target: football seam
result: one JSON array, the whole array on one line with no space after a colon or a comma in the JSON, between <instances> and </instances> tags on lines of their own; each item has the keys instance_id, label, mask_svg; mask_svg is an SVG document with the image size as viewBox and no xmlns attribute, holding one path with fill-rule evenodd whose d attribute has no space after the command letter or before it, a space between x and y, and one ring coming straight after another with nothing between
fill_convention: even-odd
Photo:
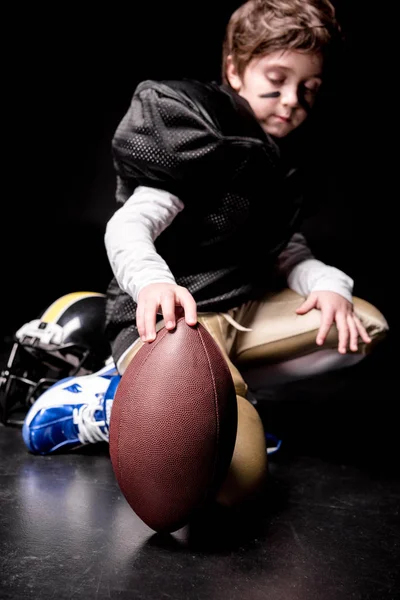
<instances>
[{"instance_id":1,"label":"football seam","mask_svg":"<svg viewBox=\"0 0 400 600\"><path fill-rule=\"evenodd\" d=\"M212 382L214 393L214 407L216 419L217 427L217 433L216 437L217 439L215 457L214 455L213 475L212 480L213 482L215 477L216 471L217 460L218 454L218 449L220 429L219 414L218 414L216 398L217 395L216 390L215 379L212 371L210 359L206 348L200 328L198 328L198 332L208 364Z\"/></svg>"},{"instance_id":2,"label":"football seam","mask_svg":"<svg viewBox=\"0 0 400 600\"><path fill-rule=\"evenodd\" d=\"M122 425L123 418L126 411L124 406L121 412L118 425L118 464L119 478L122 482L122 469L120 459L120 454L121 456L120 449L121 449L120 442L120 433ZM146 362L149 358L161 339L165 338L165 334L162 336L158 336L151 346L153 346L142 363L140 368L142 369ZM124 486L120 484L121 490L125 496ZM136 359L136 355L132 360ZM131 363L128 364L128 369Z\"/></svg>"}]
</instances>

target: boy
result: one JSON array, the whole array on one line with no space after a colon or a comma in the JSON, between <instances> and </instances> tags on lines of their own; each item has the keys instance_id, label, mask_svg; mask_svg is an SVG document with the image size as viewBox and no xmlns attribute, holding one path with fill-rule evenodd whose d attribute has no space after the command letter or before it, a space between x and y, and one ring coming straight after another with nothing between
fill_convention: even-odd
<instances>
[{"instance_id":1,"label":"boy","mask_svg":"<svg viewBox=\"0 0 400 600\"><path fill-rule=\"evenodd\" d=\"M363 346L372 340L353 308L351 279L339 271L315 260L306 246L304 238L296 233L302 219L302 205L297 166L299 158L280 148L280 142L305 125L325 75L325 67L339 30L332 4L326 0L250 0L236 10L228 24L223 51L223 86L193 82L143 82L136 88L131 105L113 138L113 153L117 179L117 201L121 207L107 224L105 243L115 278L108 289L108 331L116 363L121 374L142 343L153 341L160 326L173 330L177 313L182 312L189 326L201 321L217 340L230 366L236 387L239 416L237 439L230 472L218 499L225 504L237 504L257 491L264 481L266 470L265 434L256 409L246 400L247 386L235 364L243 340L252 330L258 357L272 324L262 319L268 292L272 292L275 266L286 276L289 286L307 300L297 297L297 316L319 308L322 318L315 343L322 346L333 324L337 325L339 354L358 350L359 337ZM386 328L382 317L380 330Z\"/></svg>"},{"instance_id":2,"label":"boy","mask_svg":"<svg viewBox=\"0 0 400 600\"><path fill-rule=\"evenodd\" d=\"M143 81L136 89L129 109L117 129L112 145L117 181L116 199L119 207L106 226L105 243L114 276L107 293L107 331L118 372L122 375L133 356L143 344L153 341L162 325L173 331L177 314L184 314L188 326L200 321L216 339L229 365L236 388L239 418L236 444L229 474L217 499L227 505L239 504L262 488L266 473L265 433L257 411L247 399L247 384L238 368L243 361L269 359L272 331L285 319L286 331L274 336L272 346L290 335L297 343L286 350L285 358L313 353L324 343L331 347L335 324L338 334L336 357L345 357L347 349L362 356L367 345L387 329L387 323L377 310L361 300L356 307L359 314L363 313L364 325L354 310L351 277L314 259L299 231L303 214L300 167L302 145L296 154L296 136L307 136L307 119L315 103L339 31L333 6L328 0L250 0L236 10L228 23L223 51L223 85L193 81ZM276 293L277 273L286 280L290 290ZM270 309L279 306L278 314Z\"/></svg>"}]
</instances>

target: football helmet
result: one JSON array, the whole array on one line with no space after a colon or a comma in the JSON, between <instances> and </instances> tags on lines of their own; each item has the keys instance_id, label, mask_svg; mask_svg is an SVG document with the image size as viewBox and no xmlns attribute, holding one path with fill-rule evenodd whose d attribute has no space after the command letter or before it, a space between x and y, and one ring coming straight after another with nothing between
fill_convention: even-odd
<instances>
[{"instance_id":1,"label":"football helmet","mask_svg":"<svg viewBox=\"0 0 400 600\"><path fill-rule=\"evenodd\" d=\"M58 381L67 377L86 375L96 371L105 365L111 354L111 350L104 333L105 321L105 307L106 295L94 292L75 292L64 295L53 302L38 318L26 323L15 333L11 350L6 366L0 373L0 418L3 423L22 425L24 416L35 401L45 390ZM14 417L22 414L22 418Z\"/></svg>"}]
</instances>

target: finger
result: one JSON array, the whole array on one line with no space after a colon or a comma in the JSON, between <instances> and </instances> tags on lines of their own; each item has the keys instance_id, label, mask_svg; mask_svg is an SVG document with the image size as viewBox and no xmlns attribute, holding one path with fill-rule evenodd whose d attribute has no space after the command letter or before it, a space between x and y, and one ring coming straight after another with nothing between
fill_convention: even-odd
<instances>
[{"instance_id":1,"label":"finger","mask_svg":"<svg viewBox=\"0 0 400 600\"><path fill-rule=\"evenodd\" d=\"M165 323L165 327L169 330L174 329L176 325L175 310L176 301L175 300L175 295L173 292L169 292L162 297L161 302L161 310Z\"/></svg>"},{"instance_id":2,"label":"finger","mask_svg":"<svg viewBox=\"0 0 400 600\"><path fill-rule=\"evenodd\" d=\"M338 332L338 351L342 354L346 354L348 346L349 338L349 330L347 320L347 315L340 313L336 313L335 319Z\"/></svg>"},{"instance_id":3,"label":"finger","mask_svg":"<svg viewBox=\"0 0 400 600\"><path fill-rule=\"evenodd\" d=\"M301 305L301 306L296 309L296 313L299 314L304 314L308 312L316 306L317 302L317 298L313 297L308 297Z\"/></svg>"},{"instance_id":4,"label":"finger","mask_svg":"<svg viewBox=\"0 0 400 600\"><path fill-rule=\"evenodd\" d=\"M155 328L157 311L159 306L158 302L151 301L146 303L144 307L144 335L142 338L143 341L153 341L156 337L156 332Z\"/></svg>"},{"instance_id":5,"label":"finger","mask_svg":"<svg viewBox=\"0 0 400 600\"><path fill-rule=\"evenodd\" d=\"M353 318L359 334L362 340L366 343L370 343L372 340L370 336L368 334L366 330L358 316L355 313Z\"/></svg>"},{"instance_id":6,"label":"finger","mask_svg":"<svg viewBox=\"0 0 400 600\"><path fill-rule=\"evenodd\" d=\"M316 343L322 346L325 341L327 335L333 323L333 312L326 312L322 314L322 318L320 327L316 339Z\"/></svg>"},{"instance_id":7,"label":"finger","mask_svg":"<svg viewBox=\"0 0 400 600\"><path fill-rule=\"evenodd\" d=\"M145 335L144 315L144 311L142 303L138 302L136 312L136 323L139 335L141 339L144 339Z\"/></svg>"},{"instance_id":8,"label":"finger","mask_svg":"<svg viewBox=\"0 0 400 600\"><path fill-rule=\"evenodd\" d=\"M356 352L358 349L358 330L354 319L354 315L353 313L348 315L347 320L350 336L350 350Z\"/></svg>"},{"instance_id":9,"label":"finger","mask_svg":"<svg viewBox=\"0 0 400 600\"><path fill-rule=\"evenodd\" d=\"M180 292L178 297L180 304L184 310L185 316L185 320L188 325L195 325L197 322L197 308L196 303L192 295L187 290L183 290Z\"/></svg>"}]
</instances>

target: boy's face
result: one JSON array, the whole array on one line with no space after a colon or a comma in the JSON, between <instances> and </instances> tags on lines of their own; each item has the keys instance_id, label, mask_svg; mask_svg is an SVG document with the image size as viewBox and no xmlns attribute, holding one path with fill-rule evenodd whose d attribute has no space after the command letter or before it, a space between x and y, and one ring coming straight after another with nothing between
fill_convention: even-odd
<instances>
[{"instance_id":1,"label":"boy's face","mask_svg":"<svg viewBox=\"0 0 400 600\"><path fill-rule=\"evenodd\" d=\"M247 66L242 76L240 77L230 57L228 57L227 72L227 78L232 88L248 101L264 131L273 136L279 138L286 136L304 122L315 101L316 95L322 82L322 71L323 61L320 54L294 51L278 51L253 59ZM262 97L275 92L276 97Z\"/></svg>"}]
</instances>

